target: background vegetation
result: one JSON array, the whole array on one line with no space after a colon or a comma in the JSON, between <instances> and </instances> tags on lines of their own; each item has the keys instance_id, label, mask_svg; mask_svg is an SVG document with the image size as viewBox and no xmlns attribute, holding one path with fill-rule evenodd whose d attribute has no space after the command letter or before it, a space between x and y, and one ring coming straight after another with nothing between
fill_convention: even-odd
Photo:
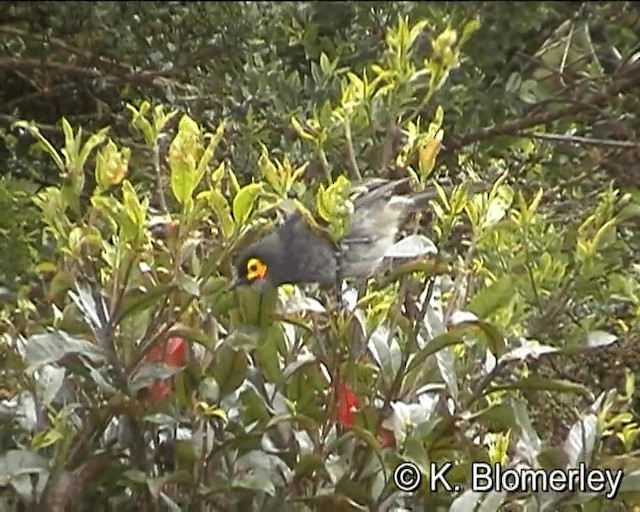
<instances>
[{"instance_id":1,"label":"background vegetation","mask_svg":"<svg viewBox=\"0 0 640 512\"><path fill-rule=\"evenodd\" d=\"M639 505L638 413L635 382L640 367L637 350L640 291L637 235L640 145L640 8L633 2L359 2L75 3L0 3L0 251L0 376L0 499L2 510L369 510L629 510ZM347 310L337 311L333 294L311 287L284 287L271 306L252 290L226 291L236 250L269 228L294 199L313 209L319 199L331 221L340 218L339 189L329 185L339 177L413 177L415 189L481 181L487 191L473 195L463 186L445 194L409 226L396 255L411 260L398 271L347 295ZM391 473L400 462L455 462L450 479L468 487L472 461L547 468L592 467L625 469L622 490L613 503L589 494L428 493L428 474L417 492L403 495L393 484Z\"/></svg>"}]
</instances>

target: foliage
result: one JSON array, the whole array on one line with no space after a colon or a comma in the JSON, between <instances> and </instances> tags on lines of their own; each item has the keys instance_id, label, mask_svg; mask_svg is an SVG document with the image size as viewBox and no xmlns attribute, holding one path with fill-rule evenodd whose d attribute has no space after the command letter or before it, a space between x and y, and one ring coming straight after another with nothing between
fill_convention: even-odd
<instances>
[{"instance_id":1,"label":"foliage","mask_svg":"<svg viewBox=\"0 0 640 512\"><path fill-rule=\"evenodd\" d=\"M11 215L0 221L3 291L0 313L3 369L0 472L3 497L53 512L67 508L274 510L505 509L510 506L596 510L613 506L602 497L578 493L480 494L467 490L472 463L481 461L538 468L613 467L626 470L616 506L637 505L637 412L635 392L639 292L636 177L629 170L637 151L637 7L631 4L522 3L334 3L329 11L317 3L74 3L75 16L62 16L58 3L2 4L1 43L9 56L1 59L4 178L0 185L0 205ZM401 263L364 286L346 288L340 301L328 290L287 286L272 294L250 289L228 290L232 259L242 247L295 207L338 240L348 227L352 192L360 178L409 176L414 190L438 189L431 211L415 216L390 254ZM409 496L398 491L391 474L407 460L422 469L422 486ZM454 462L449 476L464 492L429 491L429 464ZM484 191L450 184L483 181Z\"/></svg>"}]
</instances>

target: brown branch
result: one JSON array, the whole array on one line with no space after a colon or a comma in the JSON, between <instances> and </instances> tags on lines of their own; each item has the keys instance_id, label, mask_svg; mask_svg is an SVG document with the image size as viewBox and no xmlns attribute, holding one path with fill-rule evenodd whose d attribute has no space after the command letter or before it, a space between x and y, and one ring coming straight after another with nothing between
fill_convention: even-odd
<instances>
[{"instance_id":1,"label":"brown branch","mask_svg":"<svg viewBox=\"0 0 640 512\"><path fill-rule=\"evenodd\" d=\"M57 72L96 77L104 74L98 70L67 64L56 62L52 62L34 59L0 58L0 68L17 69L25 69L29 70L40 69L49 69Z\"/></svg>"},{"instance_id":2,"label":"brown branch","mask_svg":"<svg viewBox=\"0 0 640 512\"><path fill-rule=\"evenodd\" d=\"M45 61L34 59L0 58L0 69L4 68L14 70L21 70L25 69L29 71L36 69L48 69L60 73L65 73L93 77L105 77L105 70L93 69L59 62ZM176 68L171 70L146 70L120 75L111 74L106 76L123 81L150 81L156 78L176 76L183 72L180 68Z\"/></svg>"},{"instance_id":3,"label":"brown branch","mask_svg":"<svg viewBox=\"0 0 640 512\"><path fill-rule=\"evenodd\" d=\"M0 33L18 36L18 37L27 38L34 40L42 39L48 45L68 53L81 56L88 60L96 59L100 62L107 65L121 70L128 73L132 70L128 64L121 63L100 55L96 55L89 51L80 49L69 44L59 39L50 36L46 36L39 34L33 34L14 27L4 26L0 26Z\"/></svg>"},{"instance_id":4,"label":"brown branch","mask_svg":"<svg viewBox=\"0 0 640 512\"><path fill-rule=\"evenodd\" d=\"M545 133L525 132L520 136L536 139L544 140L553 142L570 143L589 145L593 145L611 147L633 149L640 149L640 143L629 141L624 141L608 139L601 139L553 133Z\"/></svg>"},{"instance_id":5,"label":"brown branch","mask_svg":"<svg viewBox=\"0 0 640 512\"><path fill-rule=\"evenodd\" d=\"M586 95L580 103L570 105L553 112L544 112L524 118L507 121L501 125L489 127L458 137L453 136L444 142L443 153L451 153L476 142L480 142L503 136L512 136L538 125L552 122L567 117L582 113L584 109L583 103L593 106L599 106L605 104L618 94L640 86L640 65L636 65L627 69L608 85L603 93L592 94Z\"/></svg>"}]
</instances>

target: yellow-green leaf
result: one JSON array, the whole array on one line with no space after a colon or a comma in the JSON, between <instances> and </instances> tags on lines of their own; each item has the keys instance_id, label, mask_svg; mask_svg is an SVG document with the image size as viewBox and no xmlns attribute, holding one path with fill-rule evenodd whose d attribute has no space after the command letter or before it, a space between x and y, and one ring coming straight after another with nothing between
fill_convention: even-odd
<instances>
[{"instance_id":1,"label":"yellow-green leaf","mask_svg":"<svg viewBox=\"0 0 640 512\"><path fill-rule=\"evenodd\" d=\"M214 134L210 135L209 143L198 163L195 181L195 187L199 184L215 152L224 133L225 125L224 121L219 124L219 125Z\"/></svg>"},{"instance_id":2,"label":"yellow-green leaf","mask_svg":"<svg viewBox=\"0 0 640 512\"><path fill-rule=\"evenodd\" d=\"M481 318L486 318L497 310L508 305L511 301L517 299L514 295L516 283L512 276L506 275L484 288L475 295L470 302L468 309Z\"/></svg>"},{"instance_id":3,"label":"yellow-green leaf","mask_svg":"<svg viewBox=\"0 0 640 512\"><path fill-rule=\"evenodd\" d=\"M218 219L220 228L225 238L228 238L232 236L234 232L235 224L231 215L229 204L225 196L217 189L211 189L198 196L206 198L214 211Z\"/></svg>"},{"instance_id":4,"label":"yellow-green leaf","mask_svg":"<svg viewBox=\"0 0 640 512\"><path fill-rule=\"evenodd\" d=\"M435 166L437 156L441 148L441 142L436 137L426 142L419 150L419 165L420 175L423 181L431 174ZM441 135L442 131L439 132Z\"/></svg>"},{"instance_id":5,"label":"yellow-green leaf","mask_svg":"<svg viewBox=\"0 0 640 512\"><path fill-rule=\"evenodd\" d=\"M276 167L270 159L269 156L268 150L264 144L261 144L261 155L258 161L259 167L262 175L273 189L281 195L283 192L283 185L281 182L281 178L279 175Z\"/></svg>"},{"instance_id":6,"label":"yellow-green leaf","mask_svg":"<svg viewBox=\"0 0 640 512\"><path fill-rule=\"evenodd\" d=\"M480 27L480 21L477 19L473 19L466 23L463 29L459 44L461 46L465 44L470 38Z\"/></svg>"},{"instance_id":7,"label":"yellow-green leaf","mask_svg":"<svg viewBox=\"0 0 640 512\"><path fill-rule=\"evenodd\" d=\"M39 143L42 147L51 157L61 173L65 172L65 164L59 152L55 148L42 134L39 129L35 124L23 121L17 121L12 126L12 128L19 127L17 128L22 128L29 132L33 137L37 139Z\"/></svg>"},{"instance_id":8,"label":"yellow-green leaf","mask_svg":"<svg viewBox=\"0 0 640 512\"><path fill-rule=\"evenodd\" d=\"M292 116L291 121L293 127L296 132L301 138L312 141L315 141L315 138L309 133L303 129L303 128L295 117L296 116Z\"/></svg>"},{"instance_id":9,"label":"yellow-green leaf","mask_svg":"<svg viewBox=\"0 0 640 512\"><path fill-rule=\"evenodd\" d=\"M233 215L237 224L242 225L250 215L251 209L256 199L262 190L262 185L258 183L251 183L240 190L234 198L233 205Z\"/></svg>"}]
</instances>

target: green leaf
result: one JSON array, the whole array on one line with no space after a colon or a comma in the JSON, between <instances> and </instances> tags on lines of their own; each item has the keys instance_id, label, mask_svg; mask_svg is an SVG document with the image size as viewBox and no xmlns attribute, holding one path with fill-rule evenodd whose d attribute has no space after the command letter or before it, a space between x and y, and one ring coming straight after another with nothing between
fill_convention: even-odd
<instances>
[{"instance_id":1,"label":"green leaf","mask_svg":"<svg viewBox=\"0 0 640 512\"><path fill-rule=\"evenodd\" d=\"M123 199L123 205L126 212L136 228L136 236L139 230L146 224L146 215L147 211L146 202L141 203L135 190L128 180L124 180L122 185Z\"/></svg>"},{"instance_id":2,"label":"green leaf","mask_svg":"<svg viewBox=\"0 0 640 512\"><path fill-rule=\"evenodd\" d=\"M228 177L230 185L231 185L234 196L239 192L241 188L235 173L234 173L232 169L227 169L227 173L226 176Z\"/></svg>"},{"instance_id":3,"label":"green leaf","mask_svg":"<svg viewBox=\"0 0 640 512\"><path fill-rule=\"evenodd\" d=\"M322 52L319 60L320 68L324 74L328 75L332 73L333 69L332 68L331 63L325 52Z\"/></svg>"},{"instance_id":4,"label":"green leaf","mask_svg":"<svg viewBox=\"0 0 640 512\"><path fill-rule=\"evenodd\" d=\"M200 183L215 152L224 133L225 127L224 120L219 125L214 134L210 135L209 143L199 161L197 166L195 179L194 188Z\"/></svg>"},{"instance_id":5,"label":"green leaf","mask_svg":"<svg viewBox=\"0 0 640 512\"><path fill-rule=\"evenodd\" d=\"M261 342L262 330L252 325L241 325L230 333L225 340L225 343L235 350L244 350L249 352L257 348Z\"/></svg>"},{"instance_id":6,"label":"green leaf","mask_svg":"<svg viewBox=\"0 0 640 512\"><path fill-rule=\"evenodd\" d=\"M382 327L378 327L370 336L368 344L369 350L382 371L382 375L390 382L400 369L402 359L402 355L400 347L397 341L394 337L389 337L389 333L388 328Z\"/></svg>"},{"instance_id":7,"label":"green leaf","mask_svg":"<svg viewBox=\"0 0 640 512\"><path fill-rule=\"evenodd\" d=\"M41 133L38 127L34 123L30 123L23 121L17 121L12 126L12 128L22 128L29 132L33 137L37 139L39 143L50 156L58 168L60 173L64 173L66 169L64 161L56 149Z\"/></svg>"},{"instance_id":8,"label":"green leaf","mask_svg":"<svg viewBox=\"0 0 640 512\"><path fill-rule=\"evenodd\" d=\"M474 334L479 335L486 343L493 354L500 357L507 352L507 345L504 337L501 331L495 326L488 322L479 320L475 314L464 311L459 311L452 315L451 320L452 324L461 328L467 328L471 331L476 328Z\"/></svg>"},{"instance_id":9,"label":"green leaf","mask_svg":"<svg viewBox=\"0 0 640 512\"><path fill-rule=\"evenodd\" d=\"M637 469L629 473L624 474L620 488L619 493L631 493L635 494L640 492L640 469Z\"/></svg>"},{"instance_id":10,"label":"green leaf","mask_svg":"<svg viewBox=\"0 0 640 512\"><path fill-rule=\"evenodd\" d=\"M568 462L569 467L574 468L578 467L578 464L583 463L590 465L593 452L598 435L598 420L595 414L588 414L572 425L572 427L563 446Z\"/></svg>"},{"instance_id":11,"label":"green leaf","mask_svg":"<svg viewBox=\"0 0 640 512\"><path fill-rule=\"evenodd\" d=\"M283 194L284 190L284 185L276 167L270 159L268 150L264 144L261 144L261 155L258 161L259 167L262 175L273 189L279 194Z\"/></svg>"},{"instance_id":12,"label":"green leaf","mask_svg":"<svg viewBox=\"0 0 640 512\"><path fill-rule=\"evenodd\" d=\"M198 393L202 399L203 399L209 404L215 404L219 402L220 398L220 388L214 377L206 377L201 380L198 386ZM224 416L215 410L210 414L213 416L219 416L223 421L227 422L226 414L222 411Z\"/></svg>"},{"instance_id":13,"label":"green leaf","mask_svg":"<svg viewBox=\"0 0 640 512\"><path fill-rule=\"evenodd\" d=\"M197 168L196 161L198 160L202 150L200 144L200 127L189 116L184 115L180 121L178 132L170 146L168 159L171 172L171 186L173 194L181 205L184 206L191 202L192 195L197 185Z\"/></svg>"},{"instance_id":14,"label":"green leaf","mask_svg":"<svg viewBox=\"0 0 640 512\"><path fill-rule=\"evenodd\" d=\"M480 21L478 19L474 19L467 22L464 27L460 38L459 45L461 47L467 42L476 31L478 31L481 25Z\"/></svg>"},{"instance_id":15,"label":"green leaf","mask_svg":"<svg viewBox=\"0 0 640 512\"><path fill-rule=\"evenodd\" d=\"M501 403L503 404L493 405L475 413L462 415L466 421L467 421L484 425L497 425L505 429L513 429L518 427L515 417L515 414L512 407L506 403Z\"/></svg>"},{"instance_id":16,"label":"green leaf","mask_svg":"<svg viewBox=\"0 0 640 512\"><path fill-rule=\"evenodd\" d=\"M154 131L150 122L146 117L146 114L150 107L149 101L144 101L141 105L139 111L133 105L129 104L126 105L127 109L132 113L132 119L131 123L133 127L139 131L143 136L148 147L152 147L155 141L157 135Z\"/></svg>"},{"instance_id":17,"label":"green leaf","mask_svg":"<svg viewBox=\"0 0 640 512\"><path fill-rule=\"evenodd\" d=\"M93 150L105 140L110 128L106 127L96 133L91 135L87 141L82 148L77 157L77 165L79 169L83 168L89 156Z\"/></svg>"},{"instance_id":18,"label":"green leaf","mask_svg":"<svg viewBox=\"0 0 640 512\"><path fill-rule=\"evenodd\" d=\"M167 332L167 338L178 337L184 338L185 340L192 341L201 345L206 348L212 347L212 339L201 330L182 324L176 324Z\"/></svg>"},{"instance_id":19,"label":"green leaf","mask_svg":"<svg viewBox=\"0 0 640 512\"><path fill-rule=\"evenodd\" d=\"M140 287L127 292L119 309L114 316L114 324L118 325L126 319L133 315L139 314L149 308L160 303L160 299L170 294L177 287L173 284L161 284L148 290Z\"/></svg>"},{"instance_id":20,"label":"green leaf","mask_svg":"<svg viewBox=\"0 0 640 512\"><path fill-rule=\"evenodd\" d=\"M231 488L239 488L263 492L271 496L275 496L276 493L275 486L271 480L262 474L246 474L239 477L235 477L231 482Z\"/></svg>"},{"instance_id":21,"label":"green leaf","mask_svg":"<svg viewBox=\"0 0 640 512\"><path fill-rule=\"evenodd\" d=\"M127 241L132 239L137 235L138 230L132 219L127 213L123 205L113 197L107 196L91 196L91 204L98 210L100 210L106 214L110 218L111 218L121 233L122 238Z\"/></svg>"},{"instance_id":22,"label":"green leaf","mask_svg":"<svg viewBox=\"0 0 640 512\"><path fill-rule=\"evenodd\" d=\"M440 129L433 138L429 139L419 150L419 170L421 181L424 182L431 174L436 164L436 159L442 146L441 141L443 137L443 133Z\"/></svg>"},{"instance_id":23,"label":"green leaf","mask_svg":"<svg viewBox=\"0 0 640 512\"><path fill-rule=\"evenodd\" d=\"M515 299L516 281L511 275L505 275L500 278L474 295L470 302L468 309L470 310L480 318L486 318L501 308L507 306L511 301Z\"/></svg>"},{"instance_id":24,"label":"green leaf","mask_svg":"<svg viewBox=\"0 0 640 512\"><path fill-rule=\"evenodd\" d=\"M426 346L417 353L411 360L407 368L406 373L410 373L417 368L422 365L427 358L432 355L447 347L461 343L463 342L462 335L463 329L458 328L454 328L445 333L437 336L428 342Z\"/></svg>"},{"instance_id":25,"label":"green leaf","mask_svg":"<svg viewBox=\"0 0 640 512\"><path fill-rule=\"evenodd\" d=\"M31 372L46 364L57 362L67 355L72 354L76 354L85 357L94 363L99 363L105 361L106 357L104 351L98 346L83 339L73 337L63 331L53 331L53 332L41 334L35 334L29 338L25 346L24 360L28 365L27 372Z\"/></svg>"},{"instance_id":26,"label":"green leaf","mask_svg":"<svg viewBox=\"0 0 640 512\"><path fill-rule=\"evenodd\" d=\"M312 453L307 453L302 456L295 467L295 477L298 479L304 477L312 477L316 470L322 474L326 474L325 457Z\"/></svg>"},{"instance_id":27,"label":"green leaf","mask_svg":"<svg viewBox=\"0 0 640 512\"><path fill-rule=\"evenodd\" d=\"M185 169L181 169L180 171L171 172L171 186L174 196L179 204L183 206L189 202L194 189L195 189L193 175Z\"/></svg>"},{"instance_id":28,"label":"green leaf","mask_svg":"<svg viewBox=\"0 0 640 512\"><path fill-rule=\"evenodd\" d=\"M381 447L379 442L376 437L373 433L358 426L354 426L351 431L355 437L362 441L371 449L372 449L379 459L382 463L380 456Z\"/></svg>"},{"instance_id":29,"label":"green leaf","mask_svg":"<svg viewBox=\"0 0 640 512\"><path fill-rule=\"evenodd\" d=\"M418 37L429 23L429 20L420 20L410 29L407 41L406 42L406 48L412 47Z\"/></svg>"},{"instance_id":30,"label":"green leaf","mask_svg":"<svg viewBox=\"0 0 640 512\"><path fill-rule=\"evenodd\" d=\"M248 360L245 351L237 351L224 344L217 349L215 354L216 358L212 370L212 376L220 386L221 397L224 397L236 390L243 383L248 367Z\"/></svg>"},{"instance_id":31,"label":"green leaf","mask_svg":"<svg viewBox=\"0 0 640 512\"><path fill-rule=\"evenodd\" d=\"M279 324L272 324L266 329L266 334L258 347L256 355L265 378L270 382L275 383L281 382L283 375L283 371L280 363L279 348L284 345L284 339L282 329Z\"/></svg>"},{"instance_id":32,"label":"green leaf","mask_svg":"<svg viewBox=\"0 0 640 512\"><path fill-rule=\"evenodd\" d=\"M519 97L523 102L528 104L533 105L537 103L542 99L543 95L540 90L539 84L534 80L529 79L522 82L519 91Z\"/></svg>"},{"instance_id":33,"label":"green leaf","mask_svg":"<svg viewBox=\"0 0 640 512\"><path fill-rule=\"evenodd\" d=\"M236 290L242 315L242 319L245 324L254 326L263 327L269 326L273 319L273 315L276 309L278 298L277 290L271 289L256 290L250 287L241 287Z\"/></svg>"},{"instance_id":34,"label":"green leaf","mask_svg":"<svg viewBox=\"0 0 640 512\"><path fill-rule=\"evenodd\" d=\"M636 203L632 203L624 206L620 212L616 216L616 222L619 223L632 219L640 219L640 205Z\"/></svg>"},{"instance_id":35,"label":"green leaf","mask_svg":"<svg viewBox=\"0 0 640 512\"><path fill-rule=\"evenodd\" d=\"M212 172L211 177L211 183L212 187L214 187L218 186L225 174L226 169L224 161L219 164L219 166Z\"/></svg>"},{"instance_id":36,"label":"green leaf","mask_svg":"<svg viewBox=\"0 0 640 512\"><path fill-rule=\"evenodd\" d=\"M542 446L541 440L534 428L531 421L526 405L523 401L514 399L512 401L515 418L522 435L522 440L529 451L529 456L535 457L539 452Z\"/></svg>"},{"instance_id":37,"label":"green leaf","mask_svg":"<svg viewBox=\"0 0 640 512\"><path fill-rule=\"evenodd\" d=\"M283 373L283 380L287 380L295 375L299 371L309 367L319 368L319 363L318 359L314 356L305 356L297 355L296 360L290 363L284 368Z\"/></svg>"},{"instance_id":38,"label":"green leaf","mask_svg":"<svg viewBox=\"0 0 640 512\"><path fill-rule=\"evenodd\" d=\"M33 489L35 484L31 484L33 478L34 481L44 481L49 475L50 469L48 460L39 455L35 451L19 450L8 450L0 455L0 478L3 482L3 486L9 491L8 487L12 487L16 494L21 497L27 502L33 499ZM2 508L14 508L8 506Z\"/></svg>"},{"instance_id":39,"label":"green leaf","mask_svg":"<svg viewBox=\"0 0 640 512\"><path fill-rule=\"evenodd\" d=\"M173 119L176 115L180 113L179 109L175 109L165 114L163 105L156 105L153 110L152 119L153 117L153 138L150 140L154 143L158 136L162 131L163 131L167 123Z\"/></svg>"},{"instance_id":40,"label":"green leaf","mask_svg":"<svg viewBox=\"0 0 640 512\"><path fill-rule=\"evenodd\" d=\"M157 380L166 380L182 370L182 368L162 363L143 363L140 366L130 378L129 386L129 392L133 395L142 389L149 387Z\"/></svg>"},{"instance_id":41,"label":"green leaf","mask_svg":"<svg viewBox=\"0 0 640 512\"><path fill-rule=\"evenodd\" d=\"M62 151L65 157L66 164L65 166L67 170L71 170L71 165L73 161L77 160L77 156L78 150L75 139L73 134L73 130L67 119L63 117L61 121L65 138L64 148ZM79 136L81 132L81 127L78 132Z\"/></svg>"},{"instance_id":42,"label":"green leaf","mask_svg":"<svg viewBox=\"0 0 640 512\"><path fill-rule=\"evenodd\" d=\"M345 176L341 174L336 181L326 188L322 185L318 190L316 197L316 205L319 216L329 224L328 229L329 234L333 241L337 242L345 236L349 229L354 206L351 196L352 188L349 179Z\"/></svg>"},{"instance_id":43,"label":"green leaf","mask_svg":"<svg viewBox=\"0 0 640 512\"><path fill-rule=\"evenodd\" d=\"M299 136L304 139L315 142L316 138L312 135L303 129L303 128L295 116L292 116L291 121L291 123L294 129Z\"/></svg>"},{"instance_id":44,"label":"green leaf","mask_svg":"<svg viewBox=\"0 0 640 512\"><path fill-rule=\"evenodd\" d=\"M197 280L193 277L181 271L177 277L177 281L178 287L191 295L195 297L200 297L200 285Z\"/></svg>"},{"instance_id":45,"label":"green leaf","mask_svg":"<svg viewBox=\"0 0 640 512\"><path fill-rule=\"evenodd\" d=\"M451 347L449 346L439 351L435 354L436 362L441 375L451 394L452 398L456 401L458 400L459 393L457 369L456 364L456 357Z\"/></svg>"},{"instance_id":46,"label":"green leaf","mask_svg":"<svg viewBox=\"0 0 640 512\"><path fill-rule=\"evenodd\" d=\"M130 150L126 147L120 152L114 142L109 140L106 146L101 149L96 156L95 167L95 174L98 192L105 190L112 186L120 184L124 179L127 173L130 156Z\"/></svg>"},{"instance_id":47,"label":"green leaf","mask_svg":"<svg viewBox=\"0 0 640 512\"><path fill-rule=\"evenodd\" d=\"M219 189L210 189L199 194L197 199L203 199L207 201L216 214L218 220L218 224L224 237L228 239L234 234L235 229L235 225L227 199Z\"/></svg>"},{"instance_id":48,"label":"green leaf","mask_svg":"<svg viewBox=\"0 0 640 512\"><path fill-rule=\"evenodd\" d=\"M262 191L262 184L258 183L252 183L242 188L235 196L233 202L233 215L237 225L243 225L249 217L251 210L256 199Z\"/></svg>"},{"instance_id":49,"label":"green leaf","mask_svg":"<svg viewBox=\"0 0 640 512\"><path fill-rule=\"evenodd\" d=\"M505 86L505 90L510 93L516 93L519 89L522 83L522 78L520 73L514 70L509 77Z\"/></svg>"}]
</instances>

